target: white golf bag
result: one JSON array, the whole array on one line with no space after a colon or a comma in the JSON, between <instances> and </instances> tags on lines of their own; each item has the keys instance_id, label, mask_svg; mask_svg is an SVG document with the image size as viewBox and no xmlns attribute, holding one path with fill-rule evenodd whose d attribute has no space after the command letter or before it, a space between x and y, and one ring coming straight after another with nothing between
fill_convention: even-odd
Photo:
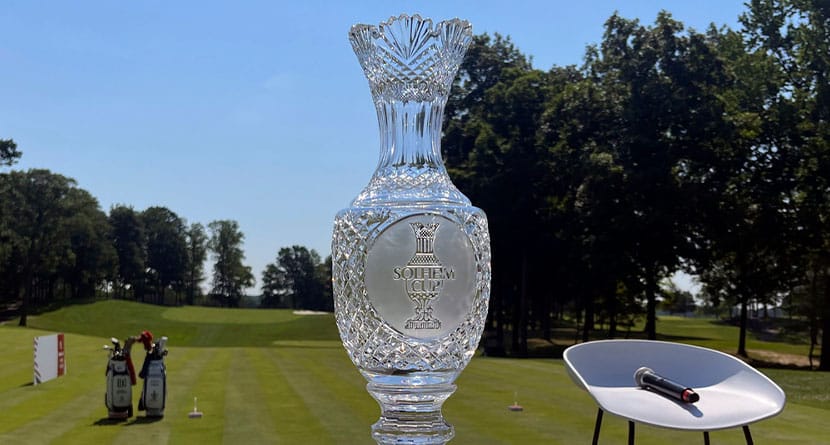
<instances>
[{"instance_id":1,"label":"white golf bag","mask_svg":"<svg viewBox=\"0 0 830 445\"><path fill-rule=\"evenodd\" d=\"M118 339L112 338L113 347L105 346L105 349L109 350L109 355L106 373L106 382L105 405L108 410L108 416L112 419L125 419L133 416L132 398L132 388L130 374L127 362L127 358L123 350L120 346Z\"/></svg>"},{"instance_id":2,"label":"white golf bag","mask_svg":"<svg viewBox=\"0 0 830 445\"><path fill-rule=\"evenodd\" d=\"M138 409L145 410L148 417L163 417L165 408L167 391L166 382L166 368L164 359L168 352L165 348L167 337L162 337L152 348L147 354L139 376L144 380L144 383Z\"/></svg>"}]
</instances>

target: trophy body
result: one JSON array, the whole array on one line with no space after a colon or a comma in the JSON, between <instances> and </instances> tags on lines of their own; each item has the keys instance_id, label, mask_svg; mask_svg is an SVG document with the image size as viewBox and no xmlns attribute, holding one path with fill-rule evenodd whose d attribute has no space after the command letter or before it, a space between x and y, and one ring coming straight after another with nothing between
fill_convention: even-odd
<instances>
[{"instance_id":1,"label":"trophy body","mask_svg":"<svg viewBox=\"0 0 830 445\"><path fill-rule=\"evenodd\" d=\"M367 390L381 404L381 418L372 428L372 435L379 444L443 444L453 437L453 428L443 420L441 405L455 390L454 381L475 353L485 323L490 289L490 247L486 216L452 184L441 159L440 144L442 113L453 79L472 37L469 23L457 19L436 24L416 16L401 15L377 26L355 25L348 36L366 74L378 114L382 148L378 167L366 188L336 216L332 244L334 298L337 323L343 344L356 367L368 381Z\"/></svg>"}]
</instances>

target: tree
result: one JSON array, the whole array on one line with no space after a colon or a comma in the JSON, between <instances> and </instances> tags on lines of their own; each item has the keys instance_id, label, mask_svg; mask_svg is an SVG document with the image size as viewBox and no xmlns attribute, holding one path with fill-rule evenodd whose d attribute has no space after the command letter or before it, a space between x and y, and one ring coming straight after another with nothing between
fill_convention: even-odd
<instances>
[{"instance_id":1,"label":"tree","mask_svg":"<svg viewBox=\"0 0 830 445\"><path fill-rule=\"evenodd\" d=\"M331 309L331 300L324 292L324 282L320 277L325 272L320 271L321 263L320 257L315 250L296 245L280 249L275 263L267 265L262 277L263 307L289 307L297 309L326 310Z\"/></svg>"},{"instance_id":2,"label":"tree","mask_svg":"<svg viewBox=\"0 0 830 445\"><path fill-rule=\"evenodd\" d=\"M122 205L111 207L109 218L113 243L118 259L117 289L120 297L124 298L128 289L132 294L133 299L143 298L143 288L145 269L147 258L144 224L140 215L133 208Z\"/></svg>"},{"instance_id":3,"label":"tree","mask_svg":"<svg viewBox=\"0 0 830 445\"><path fill-rule=\"evenodd\" d=\"M611 115L610 126L593 141L611 155L622 171L622 193L616 197L626 211L617 215L616 222L626 228L629 240L628 255L644 288L647 304L646 333L650 339L656 338L656 299L660 280L678 269L681 258L691 256L694 247L687 235L694 210L688 205L697 185L688 175L708 158L710 148L717 147L728 123L723 120L724 106L719 96L728 84L728 78L717 54L703 35L686 30L666 12L660 12L654 26L646 27L614 15L607 22L603 41L596 56L590 55L586 63L591 77L598 84Z\"/></svg>"},{"instance_id":4,"label":"tree","mask_svg":"<svg viewBox=\"0 0 830 445\"><path fill-rule=\"evenodd\" d=\"M72 188L67 195L68 217L63 227L69 239L69 253L64 259L62 270L63 281L69 285L72 299L95 296L97 287L105 282L114 282L117 271L117 254L111 240L111 229L106 215L99 207L97 200L85 190Z\"/></svg>"},{"instance_id":5,"label":"tree","mask_svg":"<svg viewBox=\"0 0 830 445\"><path fill-rule=\"evenodd\" d=\"M618 316L623 315L629 306L618 299L620 289L625 289L626 301L634 297L631 292L640 287L632 284L622 285L631 274L628 251L629 237L628 228L620 217L628 212L624 198L625 172L613 147L600 143L608 137L613 137L618 114L608 94L591 74L593 50L589 50L585 66L580 72L573 68L552 70L554 93L546 105L540 127L540 140L548 148L550 173L544 187L550 191L541 212L545 215L545 229L555 233L556 248L551 250L559 253L560 263L554 269L563 294L573 296L573 306L577 322L582 321L582 339L588 341L601 305L609 321L609 336L615 336Z\"/></svg>"},{"instance_id":6,"label":"tree","mask_svg":"<svg viewBox=\"0 0 830 445\"><path fill-rule=\"evenodd\" d=\"M667 280L664 287L661 288L661 292L662 299L661 304L662 308L672 314L676 313L685 314L694 311L696 307L693 295L689 291L679 288L673 280Z\"/></svg>"},{"instance_id":7,"label":"tree","mask_svg":"<svg viewBox=\"0 0 830 445\"><path fill-rule=\"evenodd\" d=\"M316 278L321 288L321 301L318 309L330 312L334 312L333 286L332 277L333 271L332 269L333 265L331 255L328 255L316 268L315 272Z\"/></svg>"},{"instance_id":8,"label":"tree","mask_svg":"<svg viewBox=\"0 0 830 445\"><path fill-rule=\"evenodd\" d=\"M536 212L545 196L544 188L538 187L547 171L536 139L539 120L549 93L546 73L531 68L529 59L515 48L511 41L497 34L492 40L488 35L475 36L454 84L446 107L442 145L449 173L458 187L488 214L492 255L492 285L489 330L495 331L498 344L503 344L505 326L512 326L513 351L520 354L525 353L532 295L541 295L535 291L538 275L534 270L545 266L545 243L535 235L539 234L540 220ZM511 315L511 324L505 321Z\"/></svg>"},{"instance_id":9,"label":"tree","mask_svg":"<svg viewBox=\"0 0 830 445\"><path fill-rule=\"evenodd\" d=\"M268 263L262 273L262 285L261 290L262 294L260 306L266 308L285 308L292 307L292 300L289 294L292 290L288 275L285 270L280 269L276 263Z\"/></svg>"},{"instance_id":10,"label":"tree","mask_svg":"<svg viewBox=\"0 0 830 445\"><path fill-rule=\"evenodd\" d=\"M184 282L186 294L186 304L193 305L197 297L201 295L201 283L204 278L204 263L207 257L207 245L208 239L203 225L199 223L192 223L186 233L187 239L187 270Z\"/></svg>"},{"instance_id":11,"label":"tree","mask_svg":"<svg viewBox=\"0 0 830 445\"><path fill-rule=\"evenodd\" d=\"M808 264L802 268L801 285L810 291L795 293L809 300L800 306L811 306L822 332L820 370L830 371L830 285L820 286L830 269L830 232L827 228L830 220L830 6L824 1L798 0L753 0L748 3L749 10L740 18L744 28L744 42L747 52L756 59L763 60L768 68L763 93L765 117L761 132L768 150L790 162L781 162L788 173L793 175L792 193L784 198L795 208L785 216L796 219L792 226L798 228L797 241L790 244L797 246L798 254L792 258L806 259Z\"/></svg>"},{"instance_id":12,"label":"tree","mask_svg":"<svg viewBox=\"0 0 830 445\"><path fill-rule=\"evenodd\" d=\"M17 144L11 139L0 139L0 166L10 166L17 162L17 160L23 155L17 148Z\"/></svg>"},{"instance_id":13,"label":"tree","mask_svg":"<svg viewBox=\"0 0 830 445\"><path fill-rule=\"evenodd\" d=\"M219 220L211 222L208 227L211 234L208 244L208 248L212 253L215 261L214 268L212 293L219 301L222 306L238 307L245 288L253 286L255 281L250 267L243 265L244 253L241 246L245 236L240 230L237 222L232 220Z\"/></svg>"},{"instance_id":14,"label":"tree","mask_svg":"<svg viewBox=\"0 0 830 445\"><path fill-rule=\"evenodd\" d=\"M14 171L0 176L0 188L4 195L0 201L0 205L5 227L2 234L6 260L3 269L8 293L15 298L21 297L20 316L20 326L26 326L28 313L35 302L36 295L48 295L62 260L69 250L68 241L63 227L65 220L72 214L66 198L75 184L74 180L45 170L34 169L24 172Z\"/></svg>"},{"instance_id":15,"label":"tree","mask_svg":"<svg viewBox=\"0 0 830 445\"><path fill-rule=\"evenodd\" d=\"M21 303L21 324L25 325L30 311L40 305L53 303L60 298L72 299L95 297L99 289L114 278L116 256L109 239L109 227L104 213L100 210L97 200L84 190L76 187L74 180L48 171L35 169L27 171L15 171L0 175L0 299Z\"/></svg>"},{"instance_id":16,"label":"tree","mask_svg":"<svg viewBox=\"0 0 830 445\"><path fill-rule=\"evenodd\" d=\"M155 284L157 301L163 304L166 289L171 288L178 293L182 290L187 270L187 245L185 223L180 217L170 210L164 207L151 207L142 212L141 217L145 230L146 249L147 255L146 267L147 279Z\"/></svg>"},{"instance_id":17,"label":"tree","mask_svg":"<svg viewBox=\"0 0 830 445\"><path fill-rule=\"evenodd\" d=\"M716 48L731 74L731 87L723 94L726 118L732 128L727 143L713 151L709 164L694 175L702 185L705 205L699 208L704 236L700 237L699 270L704 291L716 303L722 301L740 308L738 354L746 357L747 306L753 301L767 303L792 290L800 270L811 270L800 266L806 255L800 255L792 248L811 230L825 231L811 224L799 204L803 203L796 187L799 167L805 165L804 134L800 131L811 122L804 111L805 92L793 76L796 50L790 46L796 33L791 33L800 21L796 1L751 1L748 13L742 16L743 34L727 30L721 33L710 32L710 36L717 44Z\"/></svg>"}]
</instances>

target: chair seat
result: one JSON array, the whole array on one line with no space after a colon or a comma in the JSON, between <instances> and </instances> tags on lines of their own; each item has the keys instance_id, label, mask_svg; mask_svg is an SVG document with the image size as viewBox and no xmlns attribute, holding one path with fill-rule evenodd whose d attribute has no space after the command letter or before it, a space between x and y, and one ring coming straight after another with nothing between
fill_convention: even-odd
<instances>
[{"instance_id":1,"label":"chair seat","mask_svg":"<svg viewBox=\"0 0 830 445\"><path fill-rule=\"evenodd\" d=\"M571 379L591 395L602 410L636 422L662 427L682 430L709 431L743 426L776 415L782 411L785 403L785 394L778 385L752 367L732 356L707 348L668 342L640 340L605 340L584 343L568 347L563 356ZM700 400L692 404L680 402L636 386L634 379L634 372L645 365L660 375L692 388L700 395Z\"/></svg>"}]
</instances>

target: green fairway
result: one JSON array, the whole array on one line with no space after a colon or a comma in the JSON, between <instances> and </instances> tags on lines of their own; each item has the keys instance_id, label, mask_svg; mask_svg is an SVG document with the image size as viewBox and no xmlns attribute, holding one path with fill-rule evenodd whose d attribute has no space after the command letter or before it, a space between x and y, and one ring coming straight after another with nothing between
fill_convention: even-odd
<instances>
[{"instance_id":1,"label":"green fairway","mask_svg":"<svg viewBox=\"0 0 830 445\"><path fill-rule=\"evenodd\" d=\"M169 308L117 301L108 301L74 306L31 318L31 329L0 325L0 337L6 345L0 363L0 444L79 443L191 443L370 444L369 428L379 415L378 407L365 390L365 383L343 351L331 314L303 316L280 310L233 310L189 307ZM458 380L459 391L445 404L444 414L457 430L452 444L573 444L590 442L596 408L590 397L571 382L560 359L503 359L476 357ZM169 337L168 376L169 394L165 418L149 422L142 414L126 422L110 423L103 404L106 355L102 348L109 336L125 337L144 329ZM752 430L757 443L830 444L830 374L787 370L764 370L788 392L788 403L782 415L753 425ZM58 331L66 332L67 376L32 387L32 337ZM691 336L696 329L698 342L723 342L721 327L704 320L666 320L660 322L662 335ZM637 430L637 444L702 443L701 435L640 426ZM627 422L606 415L600 443L625 443ZM713 431L712 444L744 444L741 430ZM198 398L203 419L188 419L194 396ZM514 393L524 412L509 412L506 407L514 402ZM139 386L135 386L133 402L137 405ZM764 348L767 343L758 341L753 347ZM677 321L676 333L670 326Z\"/></svg>"}]
</instances>

